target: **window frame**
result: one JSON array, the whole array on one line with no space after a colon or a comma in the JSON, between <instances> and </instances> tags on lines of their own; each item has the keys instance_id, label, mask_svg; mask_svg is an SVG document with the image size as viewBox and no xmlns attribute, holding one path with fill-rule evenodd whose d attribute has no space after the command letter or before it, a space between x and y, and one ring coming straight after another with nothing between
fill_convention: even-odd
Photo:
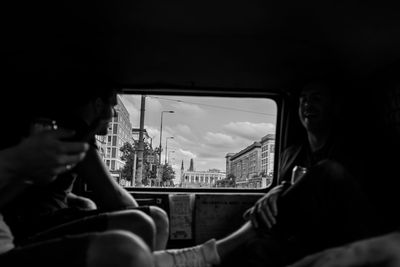
<instances>
[{"instance_id":1,"label":"window frame","mask_svg":"<svg viewBox=\"0 0 400 267\"><path fill-rule=\"evenodd\" d=\"M281 140L285 140L283 134L285 134L283 122L288 113L285 110L286 94L281 91L269 91L265 89L233 88L226 89L222 88L184 88L177 86L142 86L124 86L117 94L146 95L183 96L216 97L227 97L238 98L242 97L257 98L267 98L275 101L277 108L277 112L275 130L274 174L271 186L267 188L252 189L240 188L185 188L173 187L136 187L132 186L128 187L124 187L128 192L133 193L194 193L219 194L223 193L248 194L258 194L267 192L276 185L279 174L279 157L281 153L281 149L282 145Z\"/></svg>"}]
</instances>

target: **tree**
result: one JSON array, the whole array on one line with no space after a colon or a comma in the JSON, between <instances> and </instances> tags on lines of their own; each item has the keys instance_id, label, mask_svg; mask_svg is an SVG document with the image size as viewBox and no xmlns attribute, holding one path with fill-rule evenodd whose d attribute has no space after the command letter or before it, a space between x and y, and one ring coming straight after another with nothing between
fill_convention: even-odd
<instances>
[{"instance_id":1,"label":"tree","mask_svg":"<svg viewBox=\"0 0 400 267\"><path fill-rule=\"evenodd\" d=\"M236 179L235 175L233 173L229 173L226 178L226 179L230 180L235 181Z\"/></svg>"},{"instance_id":2,"label":"tree","mask_svg":"<svg viewBox=\"0 0 400 267\"><path fill-rule=\"evenodd\" d=\"M121 160L125 161L125 165L121 172L121 178L130 181L132 181L133 174L133 170L135 154L138 148L138 143L139 142L135 141L133 146L131 143L127 142L119 149L122 153ZM154 154L154 152L148 144L144 142L143 162L143 166L142 185L149 185L149 178L156 178L156 172L155 168L151 169L151 165L148 159L151 154Z\"/></svg>"},{"instance_id":3,"label":"tree","mask_svg":"<svg viewBox=\"0 0 400 267\"><path fill-rule=\"evenodd\" d=\"M162 169L162 180L163 184L172 184L173 186L173 181L175 178L175 172L172 167L171 165L165 164Z\"/></svg>"},{"instance_id":4,"label":"tree","mask_svg":"<svg viewBox=\"0 0 400 267\"><path fill-rule=\"evenodd\" d=\"M121 160L125 161L125 165L123 168L121 172L121 179L124 179L128 181L132 181L133 175L133 171L134 155L135 151L133 146L128 142L127 142L123 144L123 146L119 149L122 153Z\"/></svg>"},{"instance_id":5,"label":"tree","mask_svg":"<svg viewBox=\"0 0 400 267\"><path fill-rule=\"evenodd\" d=\"M216 183L216 187L236 187L235 184L236 177L231 173L229 173L225 179L218 180Z\"/></svg>"}]
</instances>

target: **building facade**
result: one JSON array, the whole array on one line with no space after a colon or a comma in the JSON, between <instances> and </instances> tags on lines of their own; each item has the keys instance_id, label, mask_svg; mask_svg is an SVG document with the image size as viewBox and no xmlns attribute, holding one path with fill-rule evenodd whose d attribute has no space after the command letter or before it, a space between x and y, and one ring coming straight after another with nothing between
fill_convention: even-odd
<instances>
[{"instance_id":1,"label":"building facade","mask_svg":"<svg viewBox=\"0 0 400 267\"><path fill-rule=\"evenodd\" d=\"M231 178L235 181L234 186L237 188L262 188L269 187L272 183L274 168L275 135L271 134L268 134L259 141L256 142L237 153L229 153L225 156L226 160L226 169L227 177Z\"/></svg>"},{"instance_id":2,"label":"building facade","mask_svg":"<svg viewBox=\"0 0 400 267\"><path fill-rule=\"evenodd\" d=\"M262 138L260 142L261 144L261 171L265 173L265 175L269 176L273 176L274 168L275 145L275 135L273 134L268 134Z\"/></svg>"},{"instance_id":3,"label":"building facade","mask_svg":"<svg viewBox=\"0 0 400 267\"><path fill-rule=\"evenodd\" d=\"M257 176L260 170L261 156L261 146L260 142L256 142L237 153L230 157L230 163L231 169L230 173L234 176L235 182L237 188L247 188L252 186L249 183L252 178Z\"/></svg>"},{"instance_id":4,"label":"building facade","mask_svg":"<svg viewBox=\"0 0 400 267\"><path fill-rule=\"evenodd\" d=\"M125 163L121 159L122 153L120 150L124 143L129 142L131 143L132 137L132 126L130 120L129 113L124 105L121 100L119 96L117 96L117 104L115 107L115 113L109 126L107 135L103 136L96 136L96 141L98 146L104 162L113 176L114 178L118 179L120 171L123 167Z\"/></svg>"},{"instance_id":5,"label":"building facade","mask_svg":"<svg viewBox=\"0 0 400 267\"><path fill-rule=\"evenodd\" d=\"M210 169L206 171L195 171L193 164L193 159L191 162L189 169L185 171L184 169L183 160L181 167L181 174L180 187L189 188L196 188L203 187L208 188L215 187L217 182L226 178L226 173L220 170L216 169Z\"/></svg>"}]
</instances>

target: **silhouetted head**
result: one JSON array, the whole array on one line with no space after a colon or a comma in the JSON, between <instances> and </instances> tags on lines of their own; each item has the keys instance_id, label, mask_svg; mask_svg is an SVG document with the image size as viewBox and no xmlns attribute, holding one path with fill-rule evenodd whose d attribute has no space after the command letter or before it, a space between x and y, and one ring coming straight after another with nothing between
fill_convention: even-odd
<instances>
[{"instance_id":1,"label":"silhouetted head","mask_svg":"<svg viewBox=\"0 0 400 267\"><path fill-rule=\"evenodd\" d=\"M301 91L299 98L299 117L302 124L307 131L316 133L322 131L330 130L335 119L337 115L337 108L333 90L330 85L324 82L320 81L313 81L305 85Z\"/></svg>"}]
</instances>

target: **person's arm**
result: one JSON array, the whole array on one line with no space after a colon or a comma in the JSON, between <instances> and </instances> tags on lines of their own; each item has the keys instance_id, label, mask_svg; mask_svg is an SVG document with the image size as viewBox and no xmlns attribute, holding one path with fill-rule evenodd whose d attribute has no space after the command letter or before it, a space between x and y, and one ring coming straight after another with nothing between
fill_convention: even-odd
<instances>
[{"instance_id":1,"label":"person's arm","mask_svg":"<svg viewBox=\"0 0 400 267\"><path fill-rule=\"evenodd\" d=\"M93 210L97 209L97 205L90 199L86 197L80 196L77 195L71 192L67 194L67 202L69 207L71 207L83 210Z\"/></svg>"},{"instance_id":2,"label":"person's arm","mask_svg":"<svg viewBox=\"0 0 400 267\"><path fill-rule=\"evenodd\" d=\"M268 193L257 201L254 206L247 210L244 215L244 219L251 221L254 228L259 229L257 228L267 227L269 230L272 226L276 224L276 217L278 214L278 208L277 203L279 198L281 194L285 188L283 185L278 185L270 190Z\"/></svg>"},{"instance_id":3,"label":"person's arm","mask_svg":"<svg viewBox=\"0 0 400 267\"><path fill-rule=\"evenodd\" d=\"M88 185L92 190L94 200L99 208L107 210L123 209L130 207L137 207L138 205L136 201L129 192L120 186L113 178L104 163L95 147L91 147L88 152L83 162L78 165L76 169L78 175L84 178Z\"/></svg>"},{"instance_id":4,"label":"person's arm","mask_svg":"<svg viewBox=\"0 0 400 267\"><path fill-rule=\"evenodd\" d=\"M25 139L17 145L0 151L0 208L20 194L28 187L34 184L39 186L47 184L53 181L57 175L70 169L83 159L88 148L88 144L81 142L66 142L59 140L72 136L74 132L63 130L57 130L53 131L46 131L29 137Z\"/></svg>"},{"instance_id":5,"label":"person's arm","mask_svg":"<svg viewBox=\"0 0 400 267\"><path fill-rule=\"evenodd\" d=\"M310 255L290 266L291 267L361 267L366 266L396 267L400 266L400 232L394 232L388 234L352 243L346 246L329 249L316 254Z\"/></svg>"},{"instance_id":6,"label":"person's arm","mask_svg":"<svg viewBox=\"0 0 400 267\"><path fill-rule=\"evenodd\" d=\"M297 157L300 152L301 148L292 146L284 150L280 157L280 167L278 180L277 185L270 190L266 195L261 198L249 209L245 212L243 216L245 220L251 220L252 226L256 229L265 227L269 229L276 224L276 218L278 214L278 200L283 193L287 190L290 184L290 176L291 172L290 167L293 166L295 158Z\"/></svg>"}]
</instances>

